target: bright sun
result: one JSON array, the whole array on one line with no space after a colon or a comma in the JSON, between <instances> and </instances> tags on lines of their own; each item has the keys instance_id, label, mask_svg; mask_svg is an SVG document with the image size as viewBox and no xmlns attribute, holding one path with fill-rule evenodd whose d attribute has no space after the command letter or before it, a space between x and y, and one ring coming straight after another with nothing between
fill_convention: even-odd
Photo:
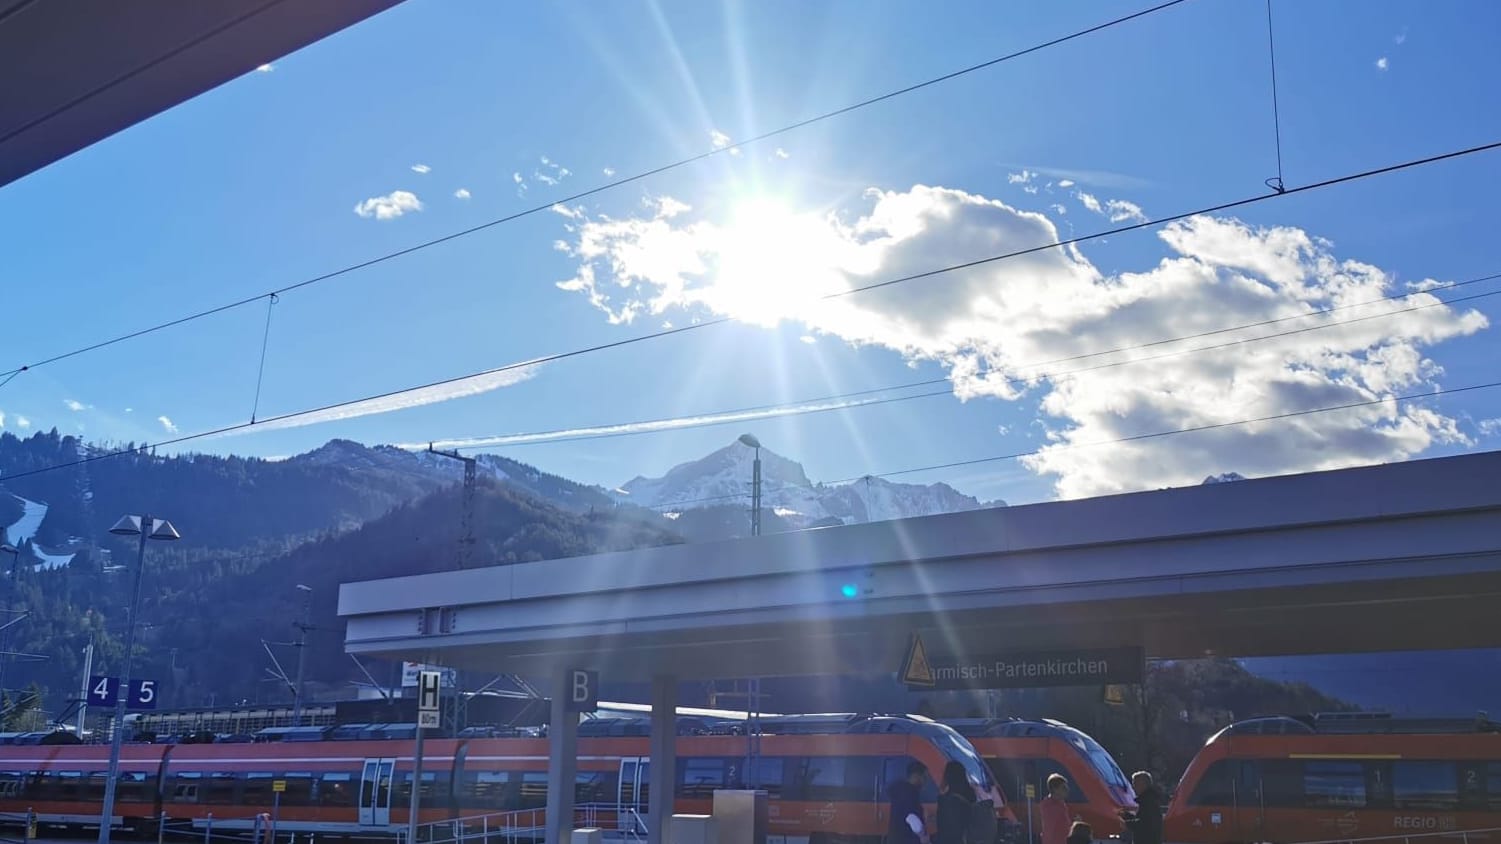
<instances>
[{"instance_id":1,"label":"bright sun","mask_svg":"<svg viewBox=\"0 0 1501 844\"><path fill-rule=\"evenodd\" d=\"M728 223L717 230L716 261L710 284L701 290L701 298L708 307L747 322L771 327L783 319L805 316L814 303L827 294L848 288L844 273L852 245L829 220L815 214L794 212L786 203L770 198L755 198L738 203Z\"/></svg>"}]
</instances>

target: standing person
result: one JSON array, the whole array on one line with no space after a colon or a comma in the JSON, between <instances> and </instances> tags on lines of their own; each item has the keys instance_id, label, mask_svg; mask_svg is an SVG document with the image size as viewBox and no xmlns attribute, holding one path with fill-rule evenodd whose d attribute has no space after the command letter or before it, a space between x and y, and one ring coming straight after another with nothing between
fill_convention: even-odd
<instances>
[{"instance_id":1,"label":"standing person","mask_svg":"<svg viewBox=\"0 0 1501 844\"><path fill-rule=\"evenodd\" d=\"M921 788L927 777L927 767L920 762L914 761L908 765L905 779L891 783L888 789L890 812L887 844L930 844L925 828L921 798Z\"/></svg>"},{"instance_id":2,"label":"standing person","mask_svg":"<svg viewBox=\"0 0 1501 844\"><path fill-rule=\"evenodd\" d=\"M1048 797L1042 801L1040 810L1042 831L1041 836L1041 844L1067 844L1073 817L1066 800L1070 790L1069 782L1064 776L1054 773L1046 779Z\"/></svg>"},{"instance_id":3,"label":"standing person","mask_svg":"<svg viewBox=\"0 0 1501 844\"><path fill-rule=\"evenodd\" d=\"M969 841L977 797L962 764L957 761L949 761L944 769L941 785L941 792L938 802L936 832L934 837L935 844L992 844L992 842Z\"/></svg>"},{"instance_id":4,"label":"standing person","mask_svg":"<svg viewBox=\"0 0 1501 844\"><path fill-rule=\"evenodd\" d=\"M1081 821L1072 823L1066 840L1066 844L1092 844L1093 840L1093 831L1090 824Z\"/></svg>"},{"instance_id":5,"label":"standing person","mask_svg":"<svg viewBox=\"0 0 1501 844\"><path fill-rule=\"evenodd\" d=\"M1144 771L1140 771L1132 775L1132 784L1138 808L1135 813L1122 811L1122 817L1132 836L1133 844L1163 844L1163 795L1154 783L1152 775Z\"/></svg>"}]
</instances>

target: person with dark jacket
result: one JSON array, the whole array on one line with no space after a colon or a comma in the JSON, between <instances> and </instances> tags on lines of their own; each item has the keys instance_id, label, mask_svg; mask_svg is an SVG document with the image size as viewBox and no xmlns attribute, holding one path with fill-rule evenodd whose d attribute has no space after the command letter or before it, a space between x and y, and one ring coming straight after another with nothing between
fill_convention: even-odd
<instances>
[{"instance_id":1,"label":"person with dark jacket","mask_svg":"<svg viewBox=\"0 0 1501 844\"><path fill-rule=\"evenodd\" d=\"M929 844L924 821L924 812L921 800L921 788L927 778L927 767L921 763L914 761L908 765L906 779L891 783L888 789L890 811L887 844Z\"/></svg>"},{"instance_id":2,"label":"person with dark jacket","mask_svg":"<svg viewBox=\"0 0 1501 844\"><path fill-rule=\"evenodd\" d=\"M949 761L945 767L942 778L940 796L938 800L936 833L934 837L935 844L992 844L992 842L976 842L968 840L977 798L962 764L957 761Z\"/></svg>"},{"instance_id":3,"label":"person with dark jacket","mask_svg":"<svg viewBox=\"0 0 1501 844\"><path fill-rule=\"evenodd\" d=\"M1155 786L1152 775L1144 771L1133 774L1132 782L1137 804L1136 813L1123 813L1123 820L1131 833L1133 844L1163 844L1163 801L1161 791Z\"/></svg>"},{"instance_id":4,"label":"person with dark jacket","mask_svg":"<svg viewBox=\"0 0 1501 844\"><path fill-rule=\"evenodd\" d=\"M1066 840L1066 844L1092 844L1094 835L1091 825L1082 821L1072 823Z\"/></svg>"}]
</instances>

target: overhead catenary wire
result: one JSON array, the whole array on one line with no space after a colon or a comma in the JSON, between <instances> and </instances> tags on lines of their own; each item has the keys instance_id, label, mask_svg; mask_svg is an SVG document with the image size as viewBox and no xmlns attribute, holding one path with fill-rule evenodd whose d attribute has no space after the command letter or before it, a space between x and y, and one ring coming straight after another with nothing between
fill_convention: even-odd
<instances>
[{"instance_id":1,"label":"overhead catenary wire","mask_svg":"<svg viewBox=\"0 0 1501 844\"><path fill-rule=\"evenodd\" d=\"M826 403L950 382L947 376L783 402L701 412L683 416L654 418L588 425L578 436L566 436L572 428L442 440L443 445L460 451L576 442L670 432L744 423L751 414L768 413L763 419L777 419L869 407L953 394L949 389L836 405ZM1004 382L1012 386L1027 386L1040 381L1056 382L1083 373L1228 348L1305 333L1313 332L1501 295L1501 289L1478 294L1432 301L1404 308L1225 342L1056 372L1006 378ZM1142 349L1300 319L1447 290L1501 278L1499 273L1434 287L1271 319L1030 364L1019 364L1014 368L1024 370L1039 366Z\"/></svg>"},{"instance_id":2,"label":"overhead catenary wire","mask_svg":"<svg viewBox=\"0 0 1501 844\"><path fill-rule=\"evenodd\" d=\"M695 331L733 321L729 316L713 319L566 351L417 385L286 413L258 421L233 424L127 449L98 453L4 477L13 479L94 462L100 460L183 443L345 408L357 404L389 398L468 380L577 357ZM998 262L1007 259L1126 232L1139 230L1197 216L1369 178L1481 153L1501 148L1501 140L1324 180L1277 193L1266 194L1114 228L1068 239L909 275L827 295L821 298L826 300Z\"/></svg>"},{"instance_id":3,"label":"overhead catenary wire","mask_svg":"<svg viewBox=\"0 0 1501 844\"><path fill-rule=\"evenodd\" d=\"M1277 76L1272 7L1272 0L1266 0L1266 9L1272 106L1277 175L1266 180L1266 185L1279 192L1284 190L1283 167L1280 128L1280 116L1277 87Z\"/></svg>"},{"instance_id":4,"label":"overhead catenary wire","mask_svg":"<svg viewBox=\"0 0 1501 844\"><path fill-rule=\"evenodd\" d=\"M292 292L400 258L621 187L675 170L884 102L931 87L1168 9L1188 0L1167 0L1154 6L938 76L797 121L775 129L623 177L454 232L260 293L48 357L33 363L0 372L2 386L18 374L85 354L163 330L245 306L269 297Z\"/></svg>"},{"instance_id":5,"label":"overhead catenary wire","mask_svg":"<svg viewBox=\"0 0 1501 844\"><path fill-rule=\"evenodd\" d=\"M1491 382L1312 408L1177 429L1170 429L1108 439L1077 443L1057 443L1029 450L881 472L874 472L822 483L826 487L834 487L872 478L886 478L931 471L959 468L1041 455L1045 453L1108 446L1235 427L1353 409L1471 392L1501 387L1501 381ZM686 499L652 505L649 509L675 508L691 504L745 498L744 494Z\"/></svg>"},{"instance_id":6,"label":"overhead catenary wire","mask_svg":"<svg viewBox=\"0 0 1501 844\"><path fill-rule=\"evenodd\" d=\"M272 294L268 297L266 318L264 327L262 344L260 354L252 412L250 420L253 424L256 420L263 382L266 358L269 344L269 335L274 307L280 299L276 294Z\"/></svg>"}]
</instances>

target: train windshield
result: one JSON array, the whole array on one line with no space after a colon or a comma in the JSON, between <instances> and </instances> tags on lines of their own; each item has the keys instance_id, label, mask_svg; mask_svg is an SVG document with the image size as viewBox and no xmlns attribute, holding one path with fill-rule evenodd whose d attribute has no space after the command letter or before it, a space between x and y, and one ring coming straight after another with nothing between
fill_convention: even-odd
<instances>
[{"instance_id":1,"label":"train windshield","mask_svg":"<svg viewBox=\"0 0 1501 844\"><path fill-rule=\"evenodd\" d=\"M952 729L946 726L934 724L931 736L935 744L947 759L960 762L964 767L971 780L986 790L998 791L991 771L968 741Z\"/></svg>"},{"instance_id":2,"label":"train windshield","mask_svg":"<svg viewBox=\"0 0 1501 844\"><path fill-rule=\"evenodd\" d=\"M1075 729L1066 728L1064 732L1069 743L1084 756L1091 766L1106 783L1129 793L1132 787L1129 780L1109 753L1091 737Z\"/></svg>"}]
</instances>

